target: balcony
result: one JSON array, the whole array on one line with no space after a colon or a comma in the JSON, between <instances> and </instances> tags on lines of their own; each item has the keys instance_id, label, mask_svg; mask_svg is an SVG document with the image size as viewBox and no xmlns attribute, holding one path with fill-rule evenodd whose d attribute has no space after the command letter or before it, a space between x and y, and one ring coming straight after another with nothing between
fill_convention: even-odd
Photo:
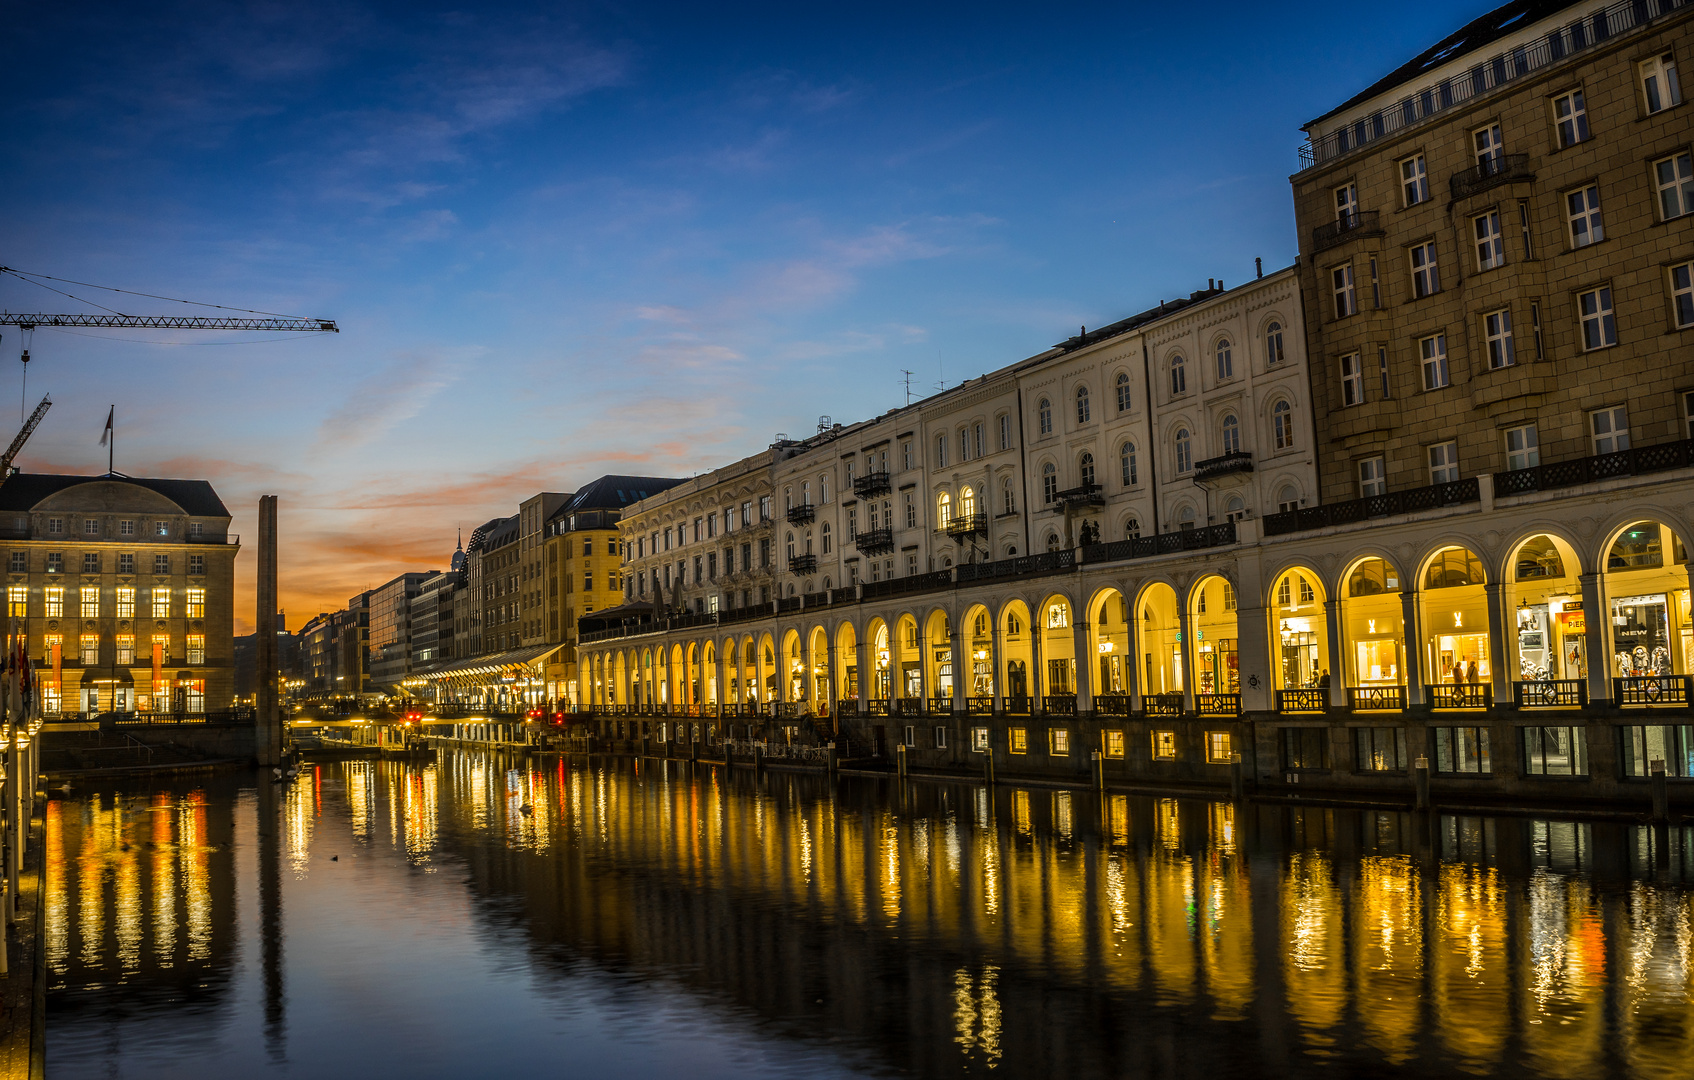
<instances>
[{"instance_id":1,"label":"balcony","mask_svg":"<svg viewBox=\"0 0 1694 1080\"><path fill-rule=\"evenodd\" d=\"M1004 713L1016 715L1029 715L1031 711L1031 699L1026 696L1007 696L1002 699Z\"/></svg>"},{"instance_id":2,"label":"balcony","mask_svg":"<svg viewBox=\"0 0 1694 1080\"><path fill-rule=\"evenodd\" d=\"M948 519L942 530L949 536L958 539L987 533L987 515L983 513L953 515Z\"/></svg>"},{"instance_id":3,"label":"balcony","mask_svg":"<svg viewBox=\"0 0 1694 1080\"><path fill-rule=\"evenodd\" d=\"M1230 545L1237 542L1236 524L1231 521L1202 528L1183 530L1089 546L1083 549L1088 563L1144 558ZM966 580L965 567L961 567L961 581Z\"/></svg>"},{"instance_id":4,"label":"balcony","mask_svg":"<svg viewBox=\"0 0 1694 1080\"><path fill-rule=\"evenodd\" d=\"M853 492L856 497L866 499L875 497L892 492L889 473L885 471L872 472L860 477L856 477L852 483Z\"/></svg>"},{"instance_id":5,"label":"balcony","mask_svg":"<svg viewBox=\"0 0 1694 1080\"><path fill-rule=\"evenodd\" d=\"M791 556L788 561L789 572L795 574L811 574L817 570L818 563L817 556L810 554Z\"/></svg>"},{"instance_id":6,"label":"balcony","mask_svg":"<svg viewBox=\"0 0 1694 1080\"><path fill-rule=\"evenodd\" d=\"M1083 484L1076 487L1055 492L1055 503L1063 509L1105 506L1101 484Z\"/></svg>"},{"instance_id":7,"label":"balcony","mask_svg":"<svg viewBox=\"0 0 1694 1080\"><path fill-rule=\"evenodd\" d=\"M1276 711L1283 715L1326 713L1328 706L1328 690L1324 687L1307 689L1277 690Z\"/></svg>"},{"instance_id":8,"label":"balcony","mask_svg":"<svg viewBox=\"0 0 1694 1080\"><path fill-rule=\"evenodd\" d=\"M1130 716L1132 712L1132 698L1125 694L1100 694L1095 696L1094 701L1096 713L1106 715L1126 717Z\"/></svg>"},{"instance_id":9,"label":"balcony","mask_svg":"<svg viewBox=\"0 0 1694 1080\"><path fill-rule=\"evenodd\" d=\"M1495 496L1512 495L1566 488L1609 479L1647 474L1694 466L1694 439L1634 448L1614 453L1540 465L1494 474Z\"/></svg>"},{"instance_id":10,"label":"balcony","mask_svg":"<svg viewBox=\"0 0 1694 1080\"><path fill-rule=\"evenodd\" d=\"M1520 709L1568 708L1582 708L1588 704L1587 681L1580 680L1554 680L1518 681L1513 683L1514 706Z\"/></svg>"},{"instance_id":11,"label":"balcony","mask_svg":"<svg viewBox=\"0 0 1694 1080\"><path fill-rule=\"evenodd\" d=\"M862 554L874 556L894 551L893 529L887 528L859 532L854 539L855 548Z\"/></svg>"},{"instance_id":12,"label":"balcony","mask_svg":"<svg viewBox=\"0 0 1694 1080\"><path fill-rule=\"evenodd\" d=\"M1194 481L1201 482L1211 480L1235 473L1250 473L1254 469L1251 451L1232 451L1222 455L1197 462L1194 471Z\"/></svg>"},{"instance_id":13,"label":"balcony","mask_svg":"<svg viewBox=\"0 0 1694 1080\"><path fill-rule=\"evenodd\" d=\"M1614 678L1614 701L1619 707L1630 708L1686 707L1689 703L1689 678L1685 676L1647 676L1649 677Z\"/></svg>"},{"instance_id":14,"label":"balcony","mask_svg":"<svg viewBox=\"0 0 1694 1080\"><path fill-rule=\"evenodd\" d=\"M789 524L811 524L816 518L816 509L814 505L809 503L801 503L787 507L786 519Z\"/></svg>"},{"instance_id":15,"label":"balcony","mask_svg":"<svg viewBox=\"0 0 1694 1080\"><path fill-rule=\"evenodd\" d=\"M1314 254L1356 238L1384 236L1384 232L1380 225L1380 211L1358 211L1339 217L1336 221L1312 229L1311 249Z\"/></svg>"},{"instance_id":16,"label":"balcony","mask_svg":"<svg viewBox=\"0 0 1694 1080\"><path fill-rule=\"evenodd\" d=\"M1426 697L1432 710L1485 710L1490 707L1492 689L1490 685L1457 683L1447 684L1425 685Z\"/></svg>"},{"instance_id":17,"label":"balcony","mask_svg":"<svg viewBox=\"0 0 1694 1080\"><path fill-rule=\"evenodd\" d=\"M1381 711L1403 711L1406 706L1406 690L1404 686L1348 687L1350 708L1356 712Z\"/></svg>"},{"instance_id":18,"label":"balcony","mask_svg":"<svg viewBox=\"0 0 1694 1080\"><path fill-rule=\"evenodd\" d=\"M1143 696L1143 714L1148 717L1180 717L1184 706L1183 695L1179 693L1170 694L1149 694Z\"/></svg>"},{"instance_id":19,"label":"balcony","mask_svg":"<svg viewBox=\"0 0 1694 1080\"><path fill-rule=\"evenodd\" d=\"M1469 479L1367 497L1346 502L1299 508L1265 516L1262 520L1264 535L1270 536L1352 523L1480 501L1480 494L1477 478Z\"/></svg>"},{"instance_id":20,"label":"balcony","mask_svg":"<svg viewBox=\"0 0 1694 1080\"><path fill-rule=\"evenodd\" d=\"M1241 714L1240 695L1236 693L1225 693L1221 694L1196 694L1196 712L1203 717L1234 717Z\"/></svg>"},{"instance_id":21,"label":"balcony","mask_svg":"<svg viewBox=\"0 0 1694 1080\"><path fill-rule=\"evenodd\" d=\"M1454 174L1450 179L1450 194L1455 202L1503 183L1535 180L1535 174L1531 171L1528 154L1504 154L1483 161L1469 169Z\"/></svg>"},{"instance_id":22,"label":"balcony","mask_svg":"<svg viewBox=\"0 0 1694 1080\"><path fill-rule=\"evenodd\" d=\"M1045 712L1050 715L1075 715L1077 698L1074 694L1045 695L1043 703Z\"/></svg>"}]
</instances>

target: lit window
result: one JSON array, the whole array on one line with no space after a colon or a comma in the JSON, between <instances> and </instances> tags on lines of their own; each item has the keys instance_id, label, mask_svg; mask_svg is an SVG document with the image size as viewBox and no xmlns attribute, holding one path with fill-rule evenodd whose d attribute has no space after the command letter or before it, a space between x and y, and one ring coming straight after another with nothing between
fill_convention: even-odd
<instances>
[{"instance_id":1,"label":"lit window","mask_svg":"<svg viewBox=\"0 0 1694 1080\"><path fill-rule=\"evenodd\" d=\"M1192 472L1193 464L1191 436L1187 427L1177 429L1175 436L1176 471L1179 475Z\"/></svg>"},{"instance_id":2,"label":"lit window","mask_svg":"<svg viewBox=\"0 0 1694 1080\"><path fill-rule=\"evenodd\" d=\"M186 592L187 618L203 618L205 613L205 589L200 587L189 587Z\"/></svg>"},{"instance_id":3,"label":"lit window","mask_svg":"<svg viewBox=\"0 0 1694 1080\"><path fill-rule=\"evenodd\" d=\"M1490 750L1490 730L1484 727L1431 727L1429 733L1436 750L1435 768L1438 773L1476 773L1483 774L1491 772Z\"/></svg>"},{"instance_id":4,"label":"lit window","mask_svg":"<svg viewBox=\"0 0 1694 1080\"><path fill-rule=\"evenodd\" d=\"M1295 445L1291 407L1287 400L1278 400L1272 409L1274 447L1279 450L1290 449Z\"/></svg>"},{"instance_id":5,"label":"lit window","mask_svg":"<svg viewBox=\"0 0 1694 1080\"><path fill-rule=\"evenodd\" d=\"M971 731L971 749L973 753L986 753L989 749L989 729L985 727L973 727Z\"/></svg>"},{"instance_id":6,"label":"lit window","mask_svg":"<svg viewBox=\"0 0 1694 1080\"><path fill-rule=\"evenodd\" d=\"M1440 291L1440 282L1435 243L1430 241L1412 247L1409 252L1410 266L1415 297L1420 298L1429 296Z\"/></svg>"},{"instance_id":7,"label":"lit window","mask_svg":"<svg viewBox=\"0 0 1694 1080\"><path fill-rule=\"evenodd\" d=\"M1539 465L1538 434L1534 424L1510 428L1506 431L1507 467L1509 471L1533 467Z\"/></svg>"},{"instance_id":8,"label":"lit window","mask_svg":"<svg viewBox=\"0 0 1694 1080\"><path fill-rule=\"evenodd\" d=\"M27 616L28 585L13 585L8 587L8 616L12 618L23 618Z\"/></svg>"},{"instance_id":9,"label":"lit window","mask_svg":"<svg viewBox=\"0 0 1694 1080\"><path fill-rule=\"evenodd\" d=\"M1579 89L1556 97L1553 103L1561 148L1567 148L1586 140L1589 136L1583 91Z\"/></svg>"},{"instance_id":10,"label":"lit window","mask_svg":"<svg viewBox=\"0 0 1694 1080\"><path fill-rule=\"evenodd\" d=\"M1460 478L1456 442L1448 441L1428 447L1428 455L1431 484L1442 484L1455 482Z\"/></svg>"},{"instance_id":11,"label":"lit window","mask_svg":"<svg viewBox=\"0 0 1694 1080\"><path fill-rule=\"evenodd\" d=\"M206 637L202 634L189 634L186 638L186 662L191 665L200 665L205 663L205 653Z\"/></svg>"},{"instance_id":12,"label":"lit window","mask_svg":"<svg viewBox=\"0 0 1694 1080\"><path fill-rule=\"evenodd\" d=\"M1156 731L1151 732L1152 750L1152 757L1156 760L1174 760L1177 756L1176 735L1174 731Z\"/></svg>"},{"instance_id":13,"label":"lit window","mask_svg":"<svg viewBox=\"0 0 1694 1080\"><path fill-rule=\"evenodd\" d=\"M1404 205L1408 207L1428 201L1430 197L1426 166L1423 155L1419 154L1401 161L1400 165L1402 189Z\"/></svg>"},{"instance_id":14,"label":"lit window","mask_svg":"<svg viewBox=\"0 0 1694 1080\"><path fill-rule=\"evenodd\" d=\"M1640 63L1639 68L1647 114L1653 114L1675 106L1681 103L1681 94L1674 54L1667 53Z\"/></svg>"},{"instance_id":15,"label":"lit window","mask_svg":"<svg viewBox=\"0 0 1694 1080\"><path fill-rule=\"evenodd\" d=\"M1694 157L1687 152L1656 161L1653 166L1662 219L1669 220L1694 212Z\"/></svg>"},{"instance_id":16,"label":"lit window","mask_svg":"<svg viewBox=\"0 0 1694 1080\"><path fill-rule=\"evenodd\" d=\"M1353 272L1350 263L1332 269L1332 287L1334 298L1334 312L1337 319L1348 317L1357 311Z\"/></svg>"},{"instance_id":17,"label":"lit window","mask_svg":"<svg viewBox=\"0 0 1694 1080\"><path fill-rule=\"evenodd\" d=\"M1182 355L1178 354L1171 357L1170 362L1170 374L1171 394L1176 395L1186 393L1185 361Z\"/></svg>"},{"instance_id":18,"label":"lit window","mask_svg":"<svg viewBox=\"0 0 1694 1080\"><path fill-rule=\"evenodd\" d=\"M80 636L79 661L86 666L94 666L99 664L99 634L85 634Z\"/></svg>"},{"instance_id":19,"label":"lit window","mask_svg":"<svg viewBox=\"0 0 1694 1080\"><path fill-rule=\"evenodd\" d=\"M1579 310L1585 351L1616 345L1616 326L1611 295L1609 287L1604 287L1579 294Z\"/></svg>"},{"instance_id":20,"label":"lit window","mask_svg":"<svg viewBox=\"0 0 1694 1080\"><path fill-rule=\"evenodd\" d=\"M120 665L129 665L135 663L134 648L134 634L119 634L116 638L116 663Z\"/></svg>"},{"instance_id":21,"label":"lit window","mask_svg":"<svg viewBox=\"0 0 1694 1080\"><path fill-rule=\"evenodd\" d=\"M1604 239L1604 231L1597 186L1590 186L1568 192L1565 197L1571 248L1579 248Z\"/></svg>"},{"instance_id":22,"label":"lit window","mask_svg":"<svg viewBox=\"0 0 1694 1080\"><path fill-rule=\"evenodd\" d=\"M1498 211L1491 212L1473 218L1473 226L1478 267L1478 271L1485 271L1504 265L1505 261L1503 236Z\"/></svg>"},{"instance_id":23,"label":"lit window","mask_svg":"<svg viewBox=\"0 0 1694 1080\"><path fill-rule=\"evenodd\" d=\"M169 587L161 586L152 589L152 618L166 618L170 616L170 605L171 591Z\"/></svg>"},{"instance_id":24,"label":"lit window","mask_svg":"<svg viewBox=\"0 0 1694 1080\"><path fill-rule=\"evenodd\" d=\"M945 530L952 520L952 505L950 493L943 492L938 495L937 506L937 528Z\"/></svg>"},{"instance_id":25,"label":"lit window","mask_svg":"<svg viewBox=\"0 0 1694 1080\"><path fill-rule=\"evenodd\" d=\"M1360 405L1364 400L1361 358L1357 352L1342 356L1340 363L1344 406Z\"/></svg>"},{"instance_id":26,"label":"lit window","mask_svg":"<svg viewBox=\"0 0 1694 1080\"><path fill-rule=\"evenodd\" d=\"M1103 731L1102 747L1104 756L1111 758L1122 758L1124 754L1124 732L1114 729Z\"/></svg>"},{"instance_id":27,"label":"lit window","mask_svg":"<svg viewBox=\"0 0 1694 1080\"><path fill-rule=\"evenodd\" d=\"M170 535L170 526L168 521L160 520L154 522L154 531L156 536L167 537Z\"/></svg>"},{"instance_id":28,"label":"lit window","mask_svg":"<svg viewBox=\"0 0 1694 1080\"><path fill-rule=\"evenodd\" d=\"M1421 339L1419 343L1425 390L1431 390L1447 386L1449 382L1449 374L1444 333Z\"/></svg>"},{"instance_id":29,"label":"lit window","mask_svg":"<svg viewBox=\"0 0 1694 1080\"><path fill-rule=\"evenodd\" d=\"M1061 728L1050 729L1050 742L1052 756L1067 756L1069 752L1069 731Z\"/></svg>"},{"instance_id":30,"label":"lit window","mask_svg":"<svg viewBox=\"0 0 1694 1080\"><path fill-rule=\"evenodd\" d=\"M85 586L80 589L80 616L86 619L99 617L100 597L100 590L98 586Z\"/></svg>"},{"instance_id":31,"label":"lit window","mask_svg":"<svg viewBox=\"0 0 1694 1080\"><path fill-rule=\"evenodd\" d=\"M1490 368L1495 369L1511 366L1515 361L1513 346L1511 321L1509 309L1503 309L1484 315L1485 338L1487 345Z\"/></svg>"},{"instance_id":32,"label":"lit window","mask_svg":"<svg viewBox=\"0 0 1694 1080\"><path fill-rule=\"evenodd\" d=\"M1671 290L1674 322L1680 328L1694 327L1694 262L1686 262L1670 268Z\"/></svg>"},{"instance_id":33,"label":"lit window","mask_svg":"<svg viewBox=\"0 0 1694 1080\"><path fill-rule=\"evenodd\" d=\"M44 616L48 618L63 618L63 604L64 588L55 586L44 588Z\"/></svg>"},{"instance_id":34,"label":"lit window","mask_svg":"<svg viewBox=\"0 0 1694 1080\"><path fill-rule=\"evenodd\" d=\"M135 617L136 588L132 586L119 586L115 590L116 617L120 619L131 619Z\"/></svg>"},{"instance_id":35,"label":"lit window","mask_svg":"<svg viewBox=\"0 0 1694 1080\"><path fill-rule=\"evenodd\" d=\"M1130 379L1128 373L1119 373L1115 380L1117 409L1121 413L1129 410L1131 404Z\"/></svg>"},{"instance_id":36,"label":"lit window","mask_svg":"<svg viewBox=\"0 0 1694 1080\"><path fill-rule=\"evenodd\" d=\"M1359 466L1360 497L1365 498L1386 494L1385 461L1381 455L1361 460Z\"/></svg>"},{"instance_id":37,"label":"lit window","mask_svg":"<svg viewBox=\"0 0 1694 1080\"><path fill-rule=\"evenodd\" d=\"M1213 764L1229 764L1232 760L1231 736L1229 732L1210 731L1206 733L1207 761Z\"/></svg>"},{"instance_id":38,"label":"lit window","mask_svg":"<svg viewBox=\"0 0 1694 1080\"><path fill-rule=\"evenodd\" d=\"M1008 728L1008 749L1011 754L1027 754L1027 729L1020 726Z\"/></svg>"},{"instance_id":39,"label":"lit window","mask_svg":"<svg viewBox=\"0 0 1694 1080\"><path fill-rule=\"evenodd\" d=\"M1621 406L1590 413L1593 454L1600 455L1629 450L1630 440L1626 408Z\"/></svg>"}]
</instances>

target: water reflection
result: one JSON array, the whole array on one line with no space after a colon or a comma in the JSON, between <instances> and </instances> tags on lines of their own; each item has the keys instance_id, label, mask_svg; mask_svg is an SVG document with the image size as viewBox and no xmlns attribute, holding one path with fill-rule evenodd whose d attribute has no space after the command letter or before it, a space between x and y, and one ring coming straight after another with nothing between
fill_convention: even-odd
<instances>
[{"instance_id":1,"label":"water reflection","mask_svg":"<svg viewBox=\"0 0 1694 1080\"><path fill-rule=\"evenodd\" d=\"M1694 1047L1694 844L1689 833L1623 825L1294 808L1002 787L924 786L901 791L866 780L690 771L685 763L610 766L465 753L428 766L356 762L312 768L286 788L243 789L239 777L163 791L92 794L48 803L46 917L55 1075L108 1074L96 1051L72 1040L95 1031L115 1043L187 1007L218 1017L171 1042L176 1055L264 1034L270 1067L298 1066L313 1047L384 1039L382 1027L301 1003L361 974L323 958L342 903L400 911L449 889L470 900L464 916L499 972L525 967L562 1003L588 969L657 989L670 1007L710 1015L710 1039L776 1040L817 1072L895 1069L933 1075L994 1070L1020 1075L1162 1072L1170 1076L1275 1075L1323 1058L1360 1072L1389 1065L1416 1075L1683 1076ZM651 1043L645 1020L632 1015L589 1033L574 1004L533 1027L438 1033L423 1072L470 1074L529 1059L563 1034ZM382 1007L397 1014L496 991L473 972L430 986L384 983ZM259 960L259 1003L235 991L243 955ZM236 896L256 896L258 942L243 942ZM462 927L445 918L413 948L448 947ZM326 867L327 852L367 861L357 881ZM356 1053L312 1073L357 1075Z\"/></svg>"}]
</instances>

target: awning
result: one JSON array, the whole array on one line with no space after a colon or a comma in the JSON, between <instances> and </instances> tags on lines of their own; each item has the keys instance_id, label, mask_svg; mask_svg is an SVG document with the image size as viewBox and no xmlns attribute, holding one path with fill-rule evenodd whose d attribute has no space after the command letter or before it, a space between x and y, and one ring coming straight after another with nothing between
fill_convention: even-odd
<instances>
[{"instance_id":1,"label":"awning","mask_svg":"<svg viewBox=\"0 0 1694 1080\"><path fill-rule=\"evenodd\" d=\"M445 662L416 670L412 673L411 678L437 682L460 679L473 682L486 677L495 677L532 665L564 647L563 643L550 645L533 646L485 656Z\"/></svg>"}]
</instances>

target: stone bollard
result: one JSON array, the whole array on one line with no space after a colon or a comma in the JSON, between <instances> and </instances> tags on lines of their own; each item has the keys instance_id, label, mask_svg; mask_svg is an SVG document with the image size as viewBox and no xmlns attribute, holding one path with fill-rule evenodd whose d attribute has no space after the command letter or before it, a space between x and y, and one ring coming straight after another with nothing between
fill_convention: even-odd
<instances>
[{"instance_id":1,"label":"stone bollard","mask_svg":"<svg viewBox=\"0 0 1694 1080\"><path fill-rule=\"evenodd\" d=\"M908 775L908 769L907 746L903 743L899 743L896 748L897 775L904 780Z\"/></svg>"},{"instance_id":2,"label":"stone bollard","mask_svg":"<svg viewBox=\"0 0 1694 1080\"><path fill-rule=\"evenodd\" d=\"M763 745L755 743L753 750L753 765L756 772L762 772L764 765L764 750Z\"/></svg>"},{"instance_id":3,"label":"stone bollard","mask_svg":"<svg viewBox=\"0 0 1694 1080\"><path fill-rule=\"evenodd\" d=\"M1244 784L1242 755L1238 752L1232 752L1231 757L1231 797L1233 801L1240 802L1244 796Z\"/></svg>"},{"instance_id":4,"label":"stone bollard","mask_svg":"<svg viewBox=\"0 0 1694 1080\"><path fill-rule=\"evenodd\" d=\"M1102 753L1094 750L1091 754L1091 762L1094 784L1097 790L1105 790L1105 763Z\"/></svg>"},{"instance_id":5,"label":"stone bollard","mask_svg":"<svg viewBox=\"0 0 1694 1080\"><path fill-rule=\"evenodd\" d=\"M1415 760L1414 776L1415 788L1416 809L1421 811L1430 809L1429 766L1427 755L1420 755Z\"/></svg>"},{"instance_id":6,"label":"stone bollard","mask_svg":"<svg viewBox=\"0 0 1694 1080\"><path fill-rule=\"evenodd\" d=\"M1668 787L1665 762L1661 759L1654 759L1649 765L1652 814L1653 822L1669 822L1668 798Z\"/></svg>"}]
</instances>

